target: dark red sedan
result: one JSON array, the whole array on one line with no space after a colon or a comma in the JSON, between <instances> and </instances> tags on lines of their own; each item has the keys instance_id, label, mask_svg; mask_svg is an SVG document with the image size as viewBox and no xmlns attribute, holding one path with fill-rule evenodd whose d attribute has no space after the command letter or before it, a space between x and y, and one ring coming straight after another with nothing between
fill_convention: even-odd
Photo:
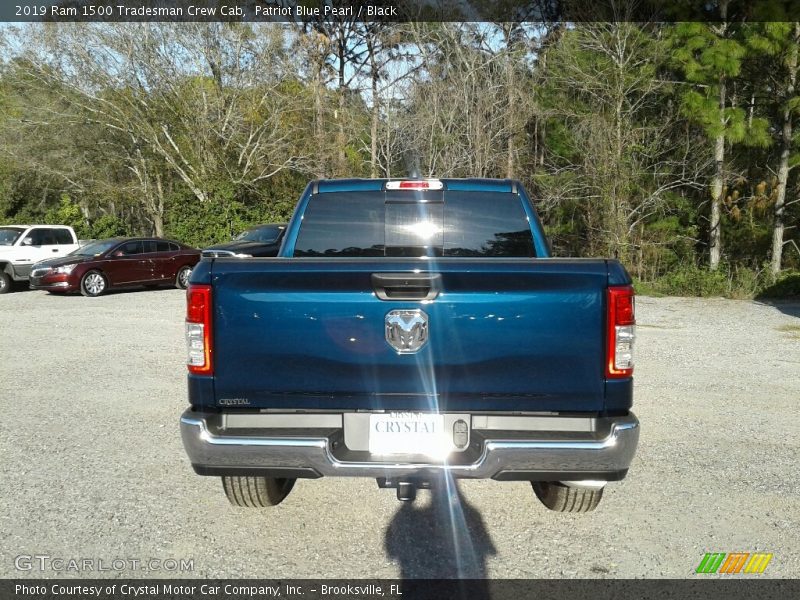
<instances>
[{"instance_id":1,"label":"dark red sedan","mask_svg":"<svg viewBox=\"0 0 800 600\"><path fill-rule=\"evenodd\" d=\"M169 283L181 289L186 288L192 269L200 259L200 251L174 241L155 238L113 238L94 242L80 248L64 257L42 261L33 265L30 277L30 288L53 292L70 292L79 291L85 296L98 296L112 288L159 285Z\"/></svg>"}]
</instances>

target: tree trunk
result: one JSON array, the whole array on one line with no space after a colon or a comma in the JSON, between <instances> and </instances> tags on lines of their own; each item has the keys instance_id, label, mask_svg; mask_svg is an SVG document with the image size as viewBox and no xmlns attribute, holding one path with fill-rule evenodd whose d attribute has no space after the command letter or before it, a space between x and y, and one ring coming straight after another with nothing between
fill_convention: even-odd
<instances>
[{"instance_id":1,"label":"tree trunk","mask_svg":"<svg viewBox=\"0 0 800 600\"><path fill-rule=\"evenodd\" d=\"M506 38L506 49L508 53L506 60L506 78L508 109L506 122L507 132L507 154L506 177L510 179L514 178L515 138L516 111L515 92L516 79L515 76L513 32L514 25L509 23Z\"/></svg>"},{"instance_id":2,"label":"tree trunk","mask_svg":"<svg viewBox=\"0 0 800 600\"><path fill-rule=\"evenodd\" d=\"M639 230L638 249L638 263L637 267L638 279L641 281L643 278L644 249L644 223L641 221Z\"/></svg>"},{"instance_id":3,"label":"tree trunk","mask_svg":"<svg viewBox=\"0 0 800 600\"><path fill-rule=\"evenodd\" d=\"M513 90L509 90L509 105L508 124L509 128L507 146L507 160L506 177L510 179L514 178L514 158L516 150L515 147L515 137L513 128L514 120L514 94Z\"/></svg>"},{"instance_id":4,"label":"tree trunk","mask_svg":"<svg viewBox=\"0 0 800 600\"><path fill-rule=\"evenodd\" d=\"M322 96L322 66L318 62L315 66L315 71L313 83L314 109L314 137L319 154L317 158L314 162L315 166L315 176L318 178L324 178L328 175L327 171L325 158L324 129L324 120Z\"/></svg>"},{"instance_id":5,"label":"tree trunk","mask_svg":"<svg viewBox=\"0 0 800 600\"><path fill-rule=\"evenodd\" d=\"M335 115L338 123L337 140L337 163L338 161L337 175L341 177L347 176L346 149L346 138L344 126L345 102L344 91L340 91L338 104L338 108Z\"/></svg>"},{"instance_id":6,"label":"tree trunk","mask_svg":"<svg viewBox=\"0 0 800 600\"><path fill-rule=\"evenodd\" d=\"M718 269L721 257L721 211L724 175L724 160L725 152L724 115L726 87L725 79L721 76L720 81L719 101L720 119L724 130L715 138L715 150L714 154L715 172L712 180L711 193L712 198L711 209L710 236L710 259L709 266L712 271Z\"/></svg>"},{"instance_id":7,"label":"tree trunk","mask_svg":"<svg viewBox=\"0 0 800 600\"><path fill-rule=\"evenodd\" d=\"M783 141L778 171L777 189L776 200L773 213L773 224L771 270L774 277L780 273L782 266L782 253L784 242L784 232L785 200L789 169L788 165L791 145L792 124L790 111L785 108L782 132Z\"/></svg>"},{"instance_id":8,"label":"tree trunk","mask_svg":"<svg viewBox=\"0 0 800 600\"><path fill-rule=\"evenodd\" d=\"M371 137L371 141L370 178L378 178L377 149L377 140L379 120L379 108L377 104L377 100L374 100L372 110Z\"/></svg>"},{"instance_id":9,"label":"tree trunk","mask_svg":"<svg viewBox=\"0 0 800 600\"><path fill-rule=\"evenodd\" d=\"M622 90L617 90L617 97L615 109L615 127L616 133L615 146L615 159L613 178L611 184L611 197L613 225L613 230L615 255L623 264L627 264L630 258L627 200L626 196L628 191L627 180L627 173L623 173L623 115L624 99Z\"/></svg>"},{"instance_id":10,"label":"tree trunk","mask_svg":"<svg viewBox=\"0 0 800 600\"><path fill-rule=\"evenodd\" d=\"M338 176L347 176L346 153L346 138L344 125L345 111L345 95L346 89L345 64L347 56L346 42L343 38L344 33L340 33L339 44L339 51L338 90L339 94L338 103L338 108L335 115L338 124L337 139L337 166Z\"/></svg>"},{"instance_id":11,"label":"tree trunk","mask_svg":"<svg viewBox=\"0 0 800 600\"><path fill-rule=\"evenodd\" d=\"M164 195L162 183L160 174L156 174L156 198L155 209L152 215L153 219L154 233L155 237L163 237L164 233Z\"/></svg>"},{"instance_id":12,"label":"tree trunk","mask_svg":"<svg viewBox=\"0 0 800 600\"><path fill-rule=\"evenodd\" d=\"M377 141L380 111L378 87L379 73L375 56L375 49L372 43L368 42L368 48L371 71L372 114L371 115L371 136L370 159L370 178L377 178L378 174L377 158L378 146L378 139Z\"/></svg>"},{"instance_id":13,"label":"tree trunk","mask_svg":"<svg viewBox=\"0 0 800 600\"><path fill-rule=\"evenodd\" d=\"M782 145L778 173L776 200L773 213L773 228L771 266L771 274L776 277L780 272L782 267L782 253L784 242L784 233L785 201L789 170L789 160L791 152L793 131L792 120L792 112L788 106L784 106L783 112L782 137ZM795 33L788 65L790 73L787 94L789 98L793 97L796 89L796 79L798 63L798 43L800 43L800 22L796 22L794 29Z\"/></svg>"}]
</instances>

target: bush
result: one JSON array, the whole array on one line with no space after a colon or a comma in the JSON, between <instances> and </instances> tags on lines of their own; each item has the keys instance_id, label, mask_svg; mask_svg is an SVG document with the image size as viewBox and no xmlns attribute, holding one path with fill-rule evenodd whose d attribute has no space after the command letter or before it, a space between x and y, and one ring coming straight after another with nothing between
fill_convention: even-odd
<instances>
[{"instance_id":1,"label":"bush","mask_svg":"<svg viewBox=\"0 0 800 600\"><path fill-rule=\"evenodd\" d=\"M165 236L182 242L195 247L202 248L212 244L230 240L232 235L245 227L246 222L242 218L242 206L231 200L201 203L189 197L179 197L168 203L165 218Z\"/></svg>"},{"instance_id":2,"label":"bush","mask_svg":"<svg viewBox=\"0 0 800 600\"><path fill-rule=\"evenodd\" d=\"M671 271L652 281L637 281L635 285L638 293L645 295L697 296L702 297L724 297L738 299L749 299L763 294L769 289L771 293L783 296L788 295L794 290L800 290L800 275L795 279L784 277L781 285L775 284L769 287L769 276L766 268L757 270L741 266L721 266L716 272L693 265L685 265Z\"/></svg>"},{"instance_id":3,"label":"bush","mask_svg":"<svg viewBox=\"0 0 800 600\"><path fill-rule=\"evenodd\" d=\"M229 241L233 236L254 225L273 222L285 222L290 216L299 195L290 189L277 193L275 197L266 197L258 201L251 199L245 202L235 197L233 190L221 187L216 190L212 200L204 203L199 202L190 194L178 192L167 198L164 229L166 236L199 248L203 248L215 243Z\"/></svg>"},{"instance_id":4,"label":"bush","mask_svg":"<svg viewBox=\"0 0 800 600\"><path fill-rule=\"evenodd\" d=\"M67 194L62 194L58 205L51 208L44 215L43 223L48 224L57 224L71 226L75 230L77 237L81 239L92 238L92 233L90 227L81 210L78 204L71 199Z\"/></svg>"},{"instance_id":5,"label":"bush","mask_svg":"<svg viewBox=\"0 0 800 600\"><path fill-rule=\"evenodd\" d=\"M707 297L708 296L724 296L728 294L728 279L725 273L721 271L712 271L693 266L683 266L666 274L652 283L654 289L666 295Z\"/></svg>"},{"instance_id":6,"label":"bush","mask_svg":"<svg viewBox=\"0 0 800 600\"><path fill-rule=\"evenodd\" d=\"M800 272L788 272L780 275L774 283L763 287L757 296L760 299L789 298L800 298Z\"/></svg>"},{"instance_id":7,"label":"bush","mask_svg":"<svg viewBox=\"0 0 800 600\"><path fill-rule=\"evenodd\" d=\"M127 224L114 215L107 214L101 216L92 222L90 226L91 239L102 239L120 236L131 236L133 233Z\"/></svg>"},{"instance_id":8,"label":"bush","mask_svg":"<svg viewBox=\"0 0 800 600\"><path fill-rule=\"evenodd\" d=\"M666 295L660 291L655 284L634 278L634 288L637 295L647 296L654 297L661 297Z\"/></svg>"},{"instance_id":9,"label":"bush","mask_svg":"<svg viewBox=\"0 0 800 600\"><path fill-rule=\"evenodd\" d=\"M67 195L63 194L58 205L50 208L41 220L42 223L65 225L73 227L79 239L101 239L119 236L130 236L135 234L128 225L115 215L109 214L104 214L94 219L86 219L79 205Z\"/></svg>"}]
</instances>

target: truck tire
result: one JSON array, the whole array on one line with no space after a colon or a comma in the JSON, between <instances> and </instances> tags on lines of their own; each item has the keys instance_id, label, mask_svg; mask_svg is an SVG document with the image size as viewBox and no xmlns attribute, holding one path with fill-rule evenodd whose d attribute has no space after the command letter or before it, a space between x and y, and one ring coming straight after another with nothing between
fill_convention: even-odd
<instances>
[{"instance_id":1,"label":"truck tire","mask_svg":"<svg viewBox=\"0 0 800 600\"><path fill-rule=\"evenodd\" d=\"M583 513L593 511L598 505L602 497L603 489L585 489L567 486L557 482L535 482L530 482L537 497L548 509L559 512Z\"/></svg>"},{"instance_id":2,"label":"truck tire","mask_svg":"<svg viewBox=\"0 0 800 600\"><path fill-rule=\"evenodd\" d=\"M108 286L108 280L100 271L94 270L90 270L82 276L80 283L80 291L83 296L90 297L95 297L99 296L105 292Z\"/></svg>"},{"instance_id":3,"label":"truck tire","mask_svg":"<svg viewBox=\"0 0 800 600\"><path fill-rule=\"evenodd\" d=\"M12 289L12 279L8 274L4 272L0 272L0 294L9 293Z\"/></svg>"},{"instance_id":4,"label":"truck tire","mask_svg":"<svg viewBox=\"0 0 800 600\"><path fill-rule=\"evenodd\" d=\"M266 508L280 504L291 491L297 479L291 478L272 478L257 476L222 476L222 482L226 495L231 504L238 507Z\"/></svg>"}]
</instances>

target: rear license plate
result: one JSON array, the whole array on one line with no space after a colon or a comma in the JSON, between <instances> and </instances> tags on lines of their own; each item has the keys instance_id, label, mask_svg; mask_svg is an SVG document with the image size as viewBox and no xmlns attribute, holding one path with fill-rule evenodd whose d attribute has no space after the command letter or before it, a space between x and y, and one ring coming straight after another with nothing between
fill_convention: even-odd
<instances>
[{"instance_id":1,"label":"rear license plate","mask_svg":"<svg viewBox=\"0 0 800 600\"><path fill-rule=\"evenodd\" d=\"M370 414L369 449L370 453L377 455L416 454L423 454L431 456L445 456L452 447L451 441L446 436L444 430L444 415L425 413L395 413Z\"/></svg>"}]
</instances>

